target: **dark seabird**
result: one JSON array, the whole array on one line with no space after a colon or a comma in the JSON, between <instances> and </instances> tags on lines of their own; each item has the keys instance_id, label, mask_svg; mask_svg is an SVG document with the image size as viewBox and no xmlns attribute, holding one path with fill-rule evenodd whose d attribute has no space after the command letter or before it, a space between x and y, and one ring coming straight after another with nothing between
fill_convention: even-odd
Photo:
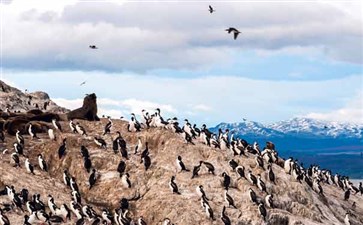
<instances>
[{"instance_id":1,"label":"dark seabird","mask_svg":"<svg viewBox=\"0 0 363 225\"><path fill-rule=\"evenodd\" d=\"M59 147L58 152L59 159L60 159L65 155L66 149L66 138L64 138L63 141L62 145Z\"/></svg>"},{"instance_id":2,"label":"dark seabird","mask_svg":"<svg viewBox=\"0 0 363 225\"><path fill-rule=\"evenodd\" d=\"M96 170L94 169L92 169L92 172L89 178L89 185L90 185L89 189L90 189L95 185L97 177Z\"/></svg>"},{"instance_id":3,"label":"dark seabird","mask_svg":"<svg viewBox=\"0 0 363 225\"><path fill-rule=\"evenodd\" d=\"M242 33L240 31L233 27L231 27L227 29L224 31L228 31L226 32L231 33L231 31L234 35L234 40L236 40L239 34L240 33Z\"/></svg>"},{"instance_id":4,"label":"dark seabird","mask_svg":"<svg viewBox=\"0 0 363 225\"><path fill-rule=\"evenodd\" d=\"M203 162L204 161L200 161L199 164L200 165L194 166L193 171L193 173L191 179L192 179L197 176L198 176L198 174L200 170L201 166Z\"/></svg>"},{"instance_id":5,"label":"dark seabird","mask_svg":"<svg viewBox=\"0 0 363 225\"><path fill-rule=\"evenodd\" d=\"M172 192L177 194L181 194L178 189L178 187L176 183L175 182L175 176L172 176L170 182L169 181L169 186Z\"/></svg>"},{"instance_id":6,"label":"dark seabird","mask_svg":"<svg viewBox=\"0 0 363 225\"><path fill-rule=\"evenodd\" d=\"M121 160L118 165L117 170L117 171L120 175L120 178L122 176L125 171L126 167L126 163L125 162Z\"/></svg>"},{"instance_id":7,"label":"dark seabird","mask_svg":"<svg viewBox=\"0 0 363 225\"><path fill-rule=\"evenodd\" d=\"M96 45L89 45L89 48L94 49L98 49Z\"/></svg>"},{"instance_id":8,"label":"dark seabird","mask_svg":"<svg viewBox=\"0 0 363 225\"><path fill-rule=\"evenodd\" d=\"M213 8L210 4L209 7L208 11L211 13L215 12L214 8Z\"/></svg>"},{"instance_id":9,"label":"dark seabird","mask_svg":"<svg viewBox=\"0 0 363 225\"><path fill-rule=\"evenodd\" d=\"M264 221L266 221L266 219L267 213L266 208L265 208L263 203L260 203L258 206L259 212Z\"/></svg>"},{"instance_id":10,"label":"dark seabird","mask_svg":"<svg viewBox=\"0 0 363 225\"><path fill-rule=\"evenodd\" d=\"M221 217L222 222L223 220L224 225L231 225L231 223L230 218L226 215L225 211L226 209L224 205L222 210Z\"/></svg>"},{"instance_id":11,"label":"dark seabird","mask_svg":"<svg viewBox=\"0 0 363 225\"><path fill-rule=\"evenodd\" d=\"M223 172L222 175L224 179L223 180L223 186L227 191L231 182L231 179L229 175L225 172Z\"/></svg>"},{"instance_id":12,"label":"dark seabird","mask_svg":"<svg viewBox=\"0 0 363 225\"><path fill-rule=\"evenodd\" d=\"M203 161L203 163L207 168L209 173L212 173L214 175L216 174L214 173L215 169L213 165L211 163Z\"/></svg>"}]
</instances>

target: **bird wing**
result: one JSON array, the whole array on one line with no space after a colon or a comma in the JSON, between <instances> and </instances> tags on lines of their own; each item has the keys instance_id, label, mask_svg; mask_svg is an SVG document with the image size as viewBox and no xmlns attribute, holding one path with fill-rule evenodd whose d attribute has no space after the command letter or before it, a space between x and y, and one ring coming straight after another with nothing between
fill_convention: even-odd
<instances>
[{"instance_id":1,"label":"bird wing","mask_svg":"<svg viewBox=\"0 0 363 225\"><path fill-rule=\"evenodd\" d=\"M239 32L234 32L234 40L236 40L239 34Z\"/></svg>"}]
</instances>

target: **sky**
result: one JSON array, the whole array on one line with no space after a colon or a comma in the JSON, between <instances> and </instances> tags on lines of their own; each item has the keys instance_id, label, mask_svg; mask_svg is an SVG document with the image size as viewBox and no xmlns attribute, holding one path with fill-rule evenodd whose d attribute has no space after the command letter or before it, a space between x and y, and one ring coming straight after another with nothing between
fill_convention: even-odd
<instances>
[{"instance_id":1,"label":"sky","mask_svg":"<svg viewBox=\"0 0 363 225\"><path fill-rule=\"evenodd\" d=\"M87 1L65 0L0 0L1 20L1 79L22 90L36 91L41 90L47 92L58 104L71 109L79 107L85 94L97 93L100 115L121 116L130 117L130 113L140 114L142 108L152 112L159 107L165 117L176 116L180 119L188 118L198 124L205 123L211 126L223 122L240 122L243 118L264 123L270 123L297 117L303 117L342 122L363 123L363 14L361 1L168 1L108 1L97 0ZM224 30L233 26L242 32L236 40ZM208 11L208 5L212 5L216 10L212 15ZM88 45L96 45L98 49L90 49ZM79 86L85 80L85 85Z\"/></svg>"}]
</instances>

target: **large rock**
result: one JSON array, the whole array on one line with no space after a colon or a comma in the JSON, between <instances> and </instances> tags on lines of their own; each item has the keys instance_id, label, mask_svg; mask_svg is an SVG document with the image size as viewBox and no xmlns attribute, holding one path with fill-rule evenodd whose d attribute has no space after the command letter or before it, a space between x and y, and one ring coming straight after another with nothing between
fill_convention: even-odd
<instances>
[{"instance_id":1,"label":"large rock","mask_svg":"<svg viewBox=\"0 0 363 225\"><path fill-rule=\"evenodd\" d=\"M67 114L68 120L75 119L80 119L92 121L98 121L100 120L98 116L97 115L97 104L96 100L97 100L96 94L92 93L93 94L86 95L85 99L84 97L83 106L80 108L76 109L72 111Z\"/></svg>"}]
</instances>

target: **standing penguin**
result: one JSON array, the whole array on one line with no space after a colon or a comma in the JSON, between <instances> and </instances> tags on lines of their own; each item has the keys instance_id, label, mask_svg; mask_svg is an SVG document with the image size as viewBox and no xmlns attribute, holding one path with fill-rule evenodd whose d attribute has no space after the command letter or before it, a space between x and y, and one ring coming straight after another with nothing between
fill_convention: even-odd
<instances>
[{"instance_id":1,"label":"standing penguin","mask_svg":"<svg viewBox=\"0 0 363 225\"><path fill-rule=\"evenodd\" d=\"M268 207L273 208L274 208L273 201L273 194L270 194L266 196L265 199L265 203Z\"/></svg>"},{"instance_id":2,"label":"standing penguin","mask_svg":"<svg viewBox=\"0 0 363 225\"><path fill-rule=\"evenodd\" d=\"M20 164L19 156L18 153L15 152L11 154L11 158L13 161L15 165L13 166L16 167L21 167Z\"/></svg>"},{"instance_id":3,"label":"standing penguin","mask_svg":"<svg viewBox=\"0 0 363 225\"><path fill-rule=\"evenodd\" d=\"M46 163L42 155L40 154L38 154L38 162L39 166L41 169L42 170L46 172L48 172L47 164Z\"/></svg>"},{"instance_id":4,"label":"standing penguin","mask_svg":"<svg viewBox=\"0 0 363 225\"><path fill-rule=\"evenodd\" d=\"M108 122L105 126L103 135L105 135L112 132L111 131L111 130L113 123L110 117L108 117Z\"/></svg>"},{"instance_id":5,"label":"standing penguin","mask_svg":"<svg viewBox=\"0 0 363 225\"><path fill-rule=\"evenodd\" d=\"M64 138L62 142L63 142L61 146L59 147L58 152L59 159L60 159L65 155L66 151L66 138Z\"/></svg>"},{"instance_id":6,"label":"standing penguin","mask_svg":"<svg viewBox=\"0 0 363 225\"><path fill-rule=\"evenodd\" d=\"M250 200L252 203L256 203L257 205L257 198L256 193L251 189L253 188L249 188L249 196Z\"/></svg>"},{"instance_id":7,"label":"standing penguin","mask_svg":"<svg viewBox=\"0 0 363 225\"><path fill-rule=\"evenodd\" d=\"M29 123L28 132L31 137L31 139L36 138L37 138L35 129L33 127L32 123Z\"/></svg>"},{"instance_id":8,"label":"standing penguin","mask_svg":"<svg viewBox=\"0 0 363 225\"><path fill-rule=\"evenodd\" d=\"M54 130L50 128L48 130L48 135L51 141L52 139L53 141L56 140L56 135L55 137Z\"/></svg>"},{"instance_id":9,"label":"standing penguin","mask_svg":"<svg viewBox=\"0 0 363 225\"><path fill-rule=\"evenodd\" d=\"M349 188L345 191L344 195L344 199L345 201L349 200L350 194L350 188Z\"/></svg>"},{"instance_id":10,"label":"standing penguin","mask_svg":"<svg viewBox=\"0 0 363 225\"><path fill-rule=\"evenodd\" d=\"M178 187L176 183L175 182L175 176L172 176L170 181L169 182L169 186L172 192L172 193L181 194L178 190Z\"/></svg>"},{"instance_id":11,"label":"standing penguin","mask_svg":"<svg viewBox=\"0 0 363 225\"><path fill-rule=\"evenodd\" d=\"M225 190L224 193L224 198L228 205L229 208L231 206L236 209L238 208L235 206L233 198L228 194L228 190Z\"/></svg>"},{"instance_id":12,"label":"standing penguin","mask_svg":"<svg viewBox=\"0 0 363 225\"><path fill-rule=\"evenodd\" d=\"M117 170L117 171L120 175L121 178L122 176L125 171L126 167L126 163L125 162L121 160L118 165Z\"/></svg>"},{"instance_id":13,"label":"standing penguin","mask_svg":"<svg viewBox=\"0 0 363 225\"><path fill-rule=\"evenodd\" d=\"M266 186L264 182L262 181L261 176L262 175L258 174L257 183L257 187L261 190L259 191L266 192L267 194Z\"/></svg>"},{"instance_id":14,"label":"standing penguin","mask_svg":"<svg viewBox=\"0 0 363 225\"><path fill-rule=\"evenodd\" d=\"M275 175L272 169L271 165L270 163L267 167L268 171L268 176L270 181L274 184L276 184L275 181Z\"/></svg>"},{"instance_id":15,"label":"standing penguin","mask_svg":"<svg viewBox=\"0 0 363 225\"><path fill-rule=\"evenodd\" d=\"M138 137L138 141L135 147L134 155L135 154L137 154L140 149L141 151L142 145L141 137Z\"/></svg>"},{"instance_id":16,"label":"standing penguin","mask_svg":"<svg viewBox=\"0 0 363 225\"><path fill-rule=\"evenodd\" d=\"M145 171L148 170L151 164L151 160L149 156L150 155L145 155L145 156L141 158L141 162L139 163L144 163Z\"/></svg>"},{"instance_id":17,"label":"standing penguin","mask_svg":"<svg viewBox=\"0 0 363 225\"><path fill-rule=\"evenodd\" d=\"M225 211L226 209L224 205L222 210L221 217L222 222L223 220L224 225L231 225L231 223L230 218L226 215Z\"/></svg>"},{"instance_id":18,"label":"standing penguin","mask_svg":"<svg viewBox=\"0 0 363 225\"><path fill-rule=\"evenodd\" d=\"M198 174L200 170L201 166L203 162L204 161L200 161L199 164L200 165L194 166L193 171L193 173L191 179L192 179L197 176L198 176Z\"/></svg>"},{"instance_id":19,"label":"standing penguin","mask_svg":"<svg viewBox=\"0 0 363 225\"><path fill-rule=\"evenodd\" d=\"M95 185L97 178L96 170L94 169L92 169L92 172L89 178L89 185L90 185L89 189L90 189Z\"/></svg>"},{"instance_id":20,"label":"standing penguin","mask_svg":"<svg viewBox=\"0 0 363 225\"><path fill-rule=\"evenodd\" d=\"M213 173L211 174L215 175L214 170L215 172L215 168L211 163L203 161L203 163L207 168L209 173Z\"/></svg>"},{"instance_id":21,"label":"standing penguin","mask_svg":"<svg viewBox=\"0 0 363 225\"><path fill-rule=\"evenodd\" d=\"M26 158L25 161L25 167L28 172L34 175L35 175L34 172L34 168L32 164L30 163L28 158Z\"/></svg>"},{"instance_id":22,"label":"standing penguin","mask_svg":"<svg viewBox=\"0 0 363 225\"><path fill-rule=\"evenodd\" d=\"M60 131L61 132L62 132L62 128L60 124L56 119L52 119L52 124L55 129Z\"/></svg>"},{"instance_id":23,"label":"standing penguin","mask_svg":"<svg viewBox=\"0 0 363 225\"><path fill-rule=\"evenodd\" d=\"M231 182L231 179L229 175L225 172L223 172L222 175L224 179L223 180L223 187L226 189L224 190L228 190L229 186Z\"/></svg>"},{"instance_id":24,"label":"standing penguin","mask_svg":"<svg viewBox=\"0 0 363 225\"><path fill-rule=\"evenodd\" d=\"M16 137L17 143L23 146L24 146L24 137L21 135L19 130L17 130L16 135Z\"/></svg>"},{"instance_id":25,"label":"standing penguin","mask_svg":"<svg viewBox=\"0 0 363 225\"><path fill-rule=\"evenodd\" d=\"M176 164L178 171L179 172L185 171L188 172L191 170L186 169L186 168L182 160L182 157L180 156L178 156L176 162Z\"/></svg>"},{"instance_id":26,"label":"standing penguin","mask_svg":"<svg viewBox=\"0 0 363 225\"><path fill-rule=\"evenodd\" d=\"M131 183L129 179L129 175L130 174L126 173L122 175L121 179L122 181L122 185L123 183L124 187L131 188Z\"/></svg>"},{"instance_id":27,"label":"standing penguin","mask_svg":"<svg viewBox=\"0 0 363 225\"><path fill-rule=\"evenodd\" d=\"M267 212L266 208L265 208L263 203L260 203L258 206L259 211L260 215L263 219L265 222L266 220Z\"/></svg>"}]
</instances>

